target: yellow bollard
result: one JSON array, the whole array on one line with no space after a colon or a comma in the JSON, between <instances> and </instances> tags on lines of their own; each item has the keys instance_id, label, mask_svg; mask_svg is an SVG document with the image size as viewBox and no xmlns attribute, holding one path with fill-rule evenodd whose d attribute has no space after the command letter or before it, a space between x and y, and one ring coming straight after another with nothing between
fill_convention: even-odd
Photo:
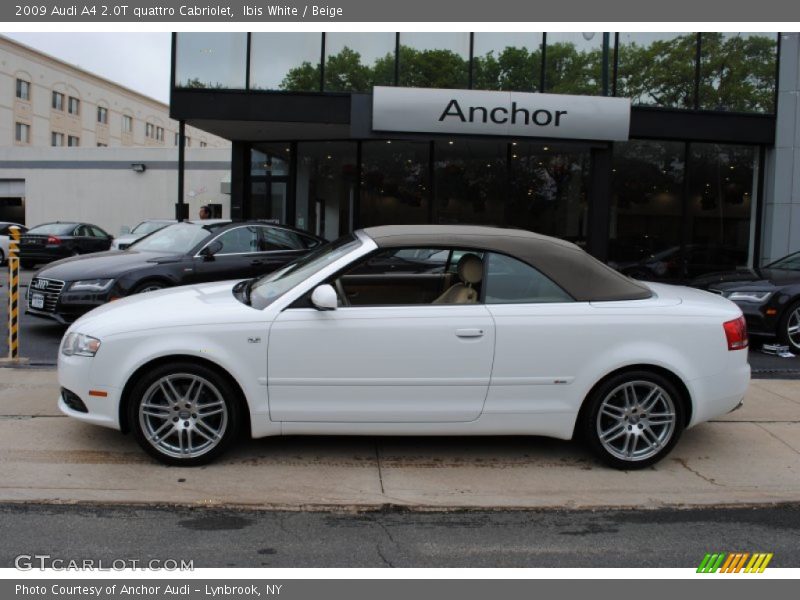
<instances>
[{"instance_id":1,"label":"yellow bollard","mask_svg":"<svg viewBox=\"0 0 800 600\"><path fill-rule=\"evenodd\" d=\"M8 359L14 361L18 360L19 354L19 338L18 334L19 324L19 259L18 254L19 250L20 230L16 225L9 228L9 255L8 259L9 271L9 303L8 307L9 319L8 325L9 333L8 344L9 350Z\"/></svg>"}]
</instances>

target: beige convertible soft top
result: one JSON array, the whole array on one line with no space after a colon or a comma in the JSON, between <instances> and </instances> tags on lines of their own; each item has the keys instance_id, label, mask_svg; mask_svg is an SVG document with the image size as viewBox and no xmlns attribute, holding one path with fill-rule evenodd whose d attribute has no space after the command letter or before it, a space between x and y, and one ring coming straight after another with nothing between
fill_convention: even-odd
<instances>
[{"instance_id":1,"label":"beige convertible soft top","mask_svg":"<svg viewBox=\"0 0 800 600\"><path fill-rule=\"evenodd\" d=\"M591 256L573 243L522 230L475 226L449 225L391 225L365 228L364 232L381 248L404 247L452 247L499 252L516 258L534 267L558 284L577 301L605 301L645 299L653 295L648 287L621 274Z\"/></svg>"}]
</instances>

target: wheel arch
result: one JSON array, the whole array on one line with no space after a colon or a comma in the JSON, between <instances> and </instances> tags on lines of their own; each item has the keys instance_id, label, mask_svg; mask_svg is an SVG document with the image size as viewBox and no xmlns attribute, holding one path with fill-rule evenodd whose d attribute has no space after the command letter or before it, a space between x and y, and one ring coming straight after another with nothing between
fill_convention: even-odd
<instances>
[{"instance_id":1,"label":"wheel arch","mask_svg":"<svg viewBox=\"0 0 800 600\"><path fill-rule=\"evenodd\" d=\"M588 408L589 400L596 390L608 380L613 377L626 372L635 371L649 371L663 376L676 386L681 395L680 399L684 414L684 427L688 426L691 421L693 412L693 399L688 387L681 377L674 372L662 366L649 363L639 363L624 366L607 373L596 382L586 394L582 401L575 423L573 430L573 438L584 417L585 412Z\"/></svg>"},{"instance_id":2,"label":"wheel arch","mask_svg":"<svg viewBox=\"0 0 800 600\"><path fill-rule=\"evenodd\" d=\"M154 358L142 364L130 375L126 381L121 394L118 411L120 430L124 433L130 432L130 424L128 420L128 404L131 399L130 395L137 379L145 372L161 365L179 361L191 362L209 368L228 381L237 393L237 400L242 416L244 428L250 436L251 428L251 415L244 391L241 386L228 370L212 360L191 355L179 354L173 354Z\"/></svg>"},{"instance_id":3,"label":"wheel arch","mask_svg":"<svg viewBox=\"0 0 800 600\"><path fill-rule=\"evenodd\" d=\"M137 289L146 284L155 283L161 283L168 287L172 287L176 285L175 281L164 275L155 274L146 276L141 279L134 282L128 287L128 293L131 294Z\"/></svg>"}]
</instances>

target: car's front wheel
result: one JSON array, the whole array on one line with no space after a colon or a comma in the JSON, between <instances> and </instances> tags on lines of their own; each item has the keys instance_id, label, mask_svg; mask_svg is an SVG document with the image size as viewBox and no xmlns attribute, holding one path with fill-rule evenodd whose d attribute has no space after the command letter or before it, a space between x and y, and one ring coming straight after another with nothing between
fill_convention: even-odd
<instances>
[{"instance_id":1,"label":"car's front wheel","mask_svg":"<svg viewBox=\"0 0 800 600\"><path fill-rule=\"evenodd\" d=\"M779 333L781 341L789 346L792 351L796 353L800 353L800 300L791 305L785 312L779 325Z\"/></svg>"},{"instance_id":2,"label":"car's front wheel","mask_svg":"<svg viewBox=\"0 0 800 600\"><path fill-rule=\"evenodd\" d=\"M605 381L592 392L582 413L581 432L593 453L607 464L615 468L627 470L644 468L657 462L670 452L682 433L684 422L684 412L681 394L670 380L655 372L638 370L619 373Z\"/></svg>"},{"instance_id":3,"label":"car's front wheel","mask_svg":"<svg viewBox=\"0 0 800 600\"><path fill-rule=\"evenodd\" d=\"M162 365L145 373L133 386L128 404L128 419L137 440L144 450L163 463L181 466L194 466L208 463L221 454L238 435L241 419L237 392L226 378L206 366L189 362L178 362Z\"/></svg>"}]
</instances>

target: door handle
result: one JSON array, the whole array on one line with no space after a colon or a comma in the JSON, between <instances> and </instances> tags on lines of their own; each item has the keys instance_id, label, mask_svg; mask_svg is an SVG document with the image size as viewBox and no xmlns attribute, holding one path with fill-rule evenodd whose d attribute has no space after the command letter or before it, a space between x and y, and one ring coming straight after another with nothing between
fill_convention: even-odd
<instances>
[{"instance_id":1,"label":"door handle","mask_svg":"<svg viewBox=\"0 0 800 600\"><path fill-rule=\"evenodd\" d=\"M483 329L457 329L455 333L457 337L464 338L470 338L481 337L485 334Z\"/></svg>"}]
</instances>

